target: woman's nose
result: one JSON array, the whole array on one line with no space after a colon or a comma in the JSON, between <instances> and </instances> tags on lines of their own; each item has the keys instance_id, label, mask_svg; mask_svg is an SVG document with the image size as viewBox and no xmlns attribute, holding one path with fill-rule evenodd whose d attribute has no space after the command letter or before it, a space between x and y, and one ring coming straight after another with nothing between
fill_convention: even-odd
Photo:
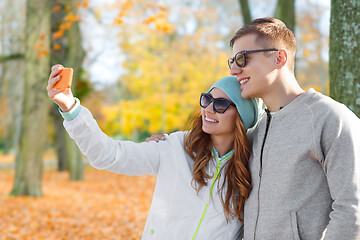
<instances>
[{"instance_id":1,"label":"woman's nose","mask_svg":"<svg viewBox=\"0 0 360 240\"><path fill-rule=\"evenodd\" d=\"M215 113L215 112L213 108L213 102L212 102L204 109L208 112Z\"/></svg>"}]
</instances>

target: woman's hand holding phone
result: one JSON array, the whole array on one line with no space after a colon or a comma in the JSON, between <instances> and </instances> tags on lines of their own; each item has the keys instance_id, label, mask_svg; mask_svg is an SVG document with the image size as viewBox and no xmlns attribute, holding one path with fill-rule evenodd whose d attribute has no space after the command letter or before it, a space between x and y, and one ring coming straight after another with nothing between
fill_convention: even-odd
<instances>
[{"instance_id":1,"label":"woman's hand holding phone","mask_svg":"<svg viewBox=\"0 0 360 240\"><path fill-rule=\"evenodd\" d=\"M73 72L71 68L65 68L61 65L57 64L57 65L52 66L51 71L48 82L47 89L48 94L49 98L53 100L60 108L64 112L70 111L75 104L75 100L71 91L70 86L71 88L72 76Z\"/></svg>"}]
</instances>

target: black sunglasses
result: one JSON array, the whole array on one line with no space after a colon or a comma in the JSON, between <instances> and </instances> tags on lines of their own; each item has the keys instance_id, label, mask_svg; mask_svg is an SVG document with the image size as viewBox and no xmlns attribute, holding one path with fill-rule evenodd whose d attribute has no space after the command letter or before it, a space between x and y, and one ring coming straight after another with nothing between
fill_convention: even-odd
<instances>
[{"instance_id":1,"label":"black sunglasses","mask_svg":"<svg viewBox=\"0 0 360 240\"><path fill-rule=\"evenodd\" d=\"M224 98L214 98L208 93L201 93L200 100L200 105L202 108L206 108L207 107L213 102L213 108L215 112L220 113L224 113L229 107L231 105L235 106L235 104L229 100Z\"/></svg>"},{"instance_id":2,"label":"black sunglasses","mask_svg":"<svg viewBox=\"0 0 360 240\"><path fill-rule=\"evenodd\" d=\"M273 48L271 49L263 49L257 50L241 51L237 53L236 53L234 57L228 59L228 65L230 69L231 69L234 63L235 61L238 67L239 66L241 68L245 67L246 63L246 57L245 55L247 54L259 52L275 51L279 51L278 50Z\"/></svg>"}]
</instances>

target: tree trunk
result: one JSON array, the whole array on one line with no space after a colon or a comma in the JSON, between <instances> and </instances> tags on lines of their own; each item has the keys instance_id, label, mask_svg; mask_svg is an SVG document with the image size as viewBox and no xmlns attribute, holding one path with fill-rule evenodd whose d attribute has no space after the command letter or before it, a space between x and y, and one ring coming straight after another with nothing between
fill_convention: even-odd
<instances>
[{"instance_id":1,"label":"tree trunk","mask_svg":"<svg viewBox=\"0 0 360 240\"><path fill-rule=\"evenodd\" d=\"M290 29L294 32L295 26L295 0L278 0L277 5L274 16L279 19L283 21L287 26ZM244 24L249 24L252 20L251 11L249 7L248 0L239 0L239 2Z\"/></svg>"},{"instance_id":2,"label":"tree trunk","mask_svg":"<svg viewBox=\"0 0 360 240\"><path fill-rule=\"evenodd\" d=\"M55 43L59 44L62 48L59 50L52 50L52 65L58 63L64 65L64 66L73 68L74 72L72 87L72 90L75 96L77 91L76 84L79 78L79 74L85 54L81 44L82 44L80 30L79 21L77 21L72 23L70 28L65 32L64 37L57 39ZM62 124L63 120L59 113L55 113L53 114L56 131L56 136L55 145L57 146L58 166L58 170L62 170L65 166L69 172L70 180L82 180L84 175L83 172L82 155L75 142L71 139L69 137ZM66 12L64 11L65 5L70 6L71 12L75 17L77 14L77 9L76 4L81 2L78 0L75 1L67 0L65 4L61 8L62 10L53 14L52 19L53 32L59 30L59 25L63 23ZM58 1L52 0L53 6L58 5Z\"/></svg>"},{"instance_id":3,"label":"tree trunk","mask_svg":"<svg viewBox=\"0 0 360 240\"><path fill-rule=\"evenodd\" d=\"M342 1L332 0L331 5L330 30L329 55L329 67L330 89L330 96L334 99L345 104L360 118L360 66L359 62L360 56L360 30L359 26L360 18L360 4L359 0L346 0Z\"/></svg>"},{"instance_id":4,"label":"tree trunk","mask_svg":"<svg viewBox=\"0 0 360 240\"><path fill-rule=\"evenodd\" d=\"M8 116L10 121L6 125L8 129L9 133L8 141L8 153L17 153L18 151L20 138L21 128L22 111L22 107L24 88L24 68L25 64L24 59L7 61L4 65L9 70L6 78L9 83L8 92L8 99L9 97L8 106L9 112Z\"/></svg>"},{"instance_id":5,"label":"tree trunk","mask_svg":"<svg viewBox=\"0 0 360 240\"><path fill-rule=\"evenodd\" d=\"M63 171L67 170L67 161L66 136L66 132L63 126L63 119L58 111L58 106L55 104L53 104L50 111L50 115L53 119L54 126L55 130L55 147L57 158L57 171ZM66 49L64 42L65 42L65 35L63 38L57 39L52 42L58 44L63 48L56 50L52 47L51 54L51 65L60 64L65 65L65 61ZM65 16L65 4L63 4L60 11L53 12L51 16L51 28L52 34L59 30L59 26L63 23L63 20ZM52 0L52 5L51 7L53 10L56 5L61 5L61 3L56 3L59 1Z\"/></svg>"},{"instance_id":6,"label":"tree trunk","mask_svg":"<svg viewBox=\"0 0 360 240\"><path fill-rule=\"evenodd\" d=\"M249 7L248 0L239 0L240 7L243 19L244 25L248 24L252 21L251 12Z\"/></svg>"},{"instance_id":7,"label":"tree trunk","mask_svg":"<svg viewBox=\"0 0 360 240\"><path fill-rule=\"evenodd\" d=\"M82 158L82 155L74 140L73 141L67 133L65 134L67 149L68 149L67 153L69 154L67 157L68 160L67 165L68 167L70 180L74 181L77 180L83 180L84 174Z\"/></svg>"},{"instance_id":8,"label":"tree trunk","mask_svg":"<svg viewBox=\"0 0 360 240\"><path fill-rule=\"evenodd\" d=\"M82 65L83 60L85 55L82 45L82 39L80 30L79 21L73 23L68 32L68 51L66 59L67 64L73 68L74 72L73 78L75 81L72 88L75 95L77 94L76 81L80 80L79 79L79 75ZM83 172L83 166L82 155L74 140L70 139L70 138L66 132L67 138L68 163L69 168L70 180L83 180L84 173ZM71 7L74 16L78 14L76 5L81 2L78 0L66 0L67 4Z\"/></svg>"},{"instance_id":9,"label":"tree trunk","mask_svg":"<svg viewBox=\"0 0 360 240\"><path fill-rule=\"evenodd\" d=\"M281 20L285 23L287 27L295 33L295 0L278 0L277 6L275 12L275 18L277 18Z\"/></svg>"},{"instance_id":10,"label":"tree trunk","mask_svg":"<svg viewBox=\"0 0 360 240\"><path fill-rule=\"evenodd\" d=\"M295 33L295 28L296 20L295 22L296 17L295 12L295 0L278 0L274 16L284 22L289 29L293 31L294 35ZM295 61L295 68L294 72L296 76L296 59Z\"/></svg>"},{"instance_id":11,"label":"tree trunk","mask_svg":"<svg viewBox=\"0 0 360 240\"><path fill-rule=\"evenodd\" d=\"M26 23L25 63L25 77L22 124L19 151L16 157L14 186L11 193L13 195L20 196L42 196L42 163L45 140L46 140L46 128L48 100L45 89L47 82L49 71L50 33L50 16L51 12L50 5L50 1L36 0L27 0Z\"/></svg>"},{"instance_id":12,"label":"tree trunk","mask_svg":"<svg viewBox=\"0 0 360 240\"><path fill-rule=\"evenodd\" d=\"M57 104L52 104L50 111L50 115L53 119L54 126L55 130L55 141L54 146L55 144L55 150L57 154L57 170L59 171L63 171L67 170L67 165L66 144L66 131L64 130L63 123L63 119L59 113Z\"/></svg>"},{"instance_id":13,"label":"tree trunk","mask_svg":"<svg viewBox=\"0 0 360 240\"><path fill-rule=\"evenodd\" d=\"M23 95L24 75L24 43L25 19L25 14L26 2L23 0L18 0L15 5L10 1L1 2L0 38L0 97L3 102L0 111L5 114L0 120L3 126L4 132L3 142L0 142L4 147L4 154L15 154L18 146L21 124L20 120L22 99Z\"/></svg>"}]
</instances>

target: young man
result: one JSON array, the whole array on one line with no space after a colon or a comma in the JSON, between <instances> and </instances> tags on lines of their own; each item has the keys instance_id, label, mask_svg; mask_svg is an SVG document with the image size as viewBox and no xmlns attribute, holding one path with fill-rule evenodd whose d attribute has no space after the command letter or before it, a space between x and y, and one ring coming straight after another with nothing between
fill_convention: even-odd
<instances>
[{"instance_id":1,"label":"young man","mask_svg":"<svg viewBox=\"0 0 360 240\"><path fill-rule=\"evenodd\" d=\"M230 42L233 49L233 57L228 60L231 75L236 76L241 85L243 98L261 98L268 109L250 136L253 142L253 154L249 161L252 181L252 190L245 206L244 217L244 239L265 240L269 239L284 240L316 240L320 239L333 240L360 239L360 119L345 106L311 89L304 91L298 84L294 74L296 41L294 35L280 20L272 18L261 18L254 21L238 30Z\"/></svg>"}]
</instances>

